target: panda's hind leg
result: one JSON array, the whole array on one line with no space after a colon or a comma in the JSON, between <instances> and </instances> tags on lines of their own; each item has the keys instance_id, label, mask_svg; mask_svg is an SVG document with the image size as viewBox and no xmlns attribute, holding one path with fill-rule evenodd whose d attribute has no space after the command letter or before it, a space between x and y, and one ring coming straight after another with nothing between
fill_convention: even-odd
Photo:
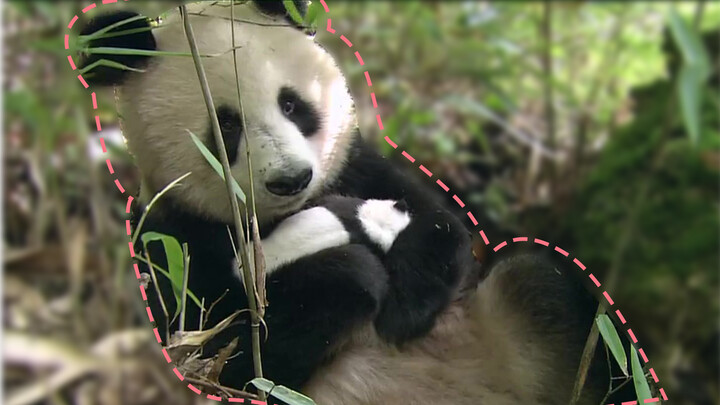
<instances>
[{"instance_id":1,"label":"panda's hind leg","mask_svg":"<svg viewBox=\"0 0 720 405\"><path fill-rule=\"evenodd\" d=\"M515 253L498 261L478 289L481 320L506 328L502 335L511 337L513 346L526 361L525 365L536 379L537 387L534 394L542 403L555 404L568 403L585 343L591 328L598 302L588 291L569 265L541 253ZM598 403L607 389L608 371L604 351L599 344L583 392L583 403Z\"/></svg>"}]
</instances>

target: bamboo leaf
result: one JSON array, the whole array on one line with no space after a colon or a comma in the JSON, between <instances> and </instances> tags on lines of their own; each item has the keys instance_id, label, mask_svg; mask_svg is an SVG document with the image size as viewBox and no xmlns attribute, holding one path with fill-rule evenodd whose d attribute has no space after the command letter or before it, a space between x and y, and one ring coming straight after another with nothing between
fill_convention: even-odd
<instances>
[{"instance_id":1,"label":"bamboo leaf","mask_svg":"<svg viewBox=\"0 0 720 405\"><path fill-rule=\"evenodd\" d=\"M625 375L629 376L628 370L627 357L620 338L614 325L609 317L605 314L600 314L596 319L596 321L599 331L614 357L617 363L620 367Z\"/></svg>"},{"instance_id":2,"label":"bamboo leaf","mask_svg":"<svg viewBox=\"0 0 720 405\"><path fill-rule=\"evenodd\" d=\"M632 346L631 351L632 373L633 381L635 388L636 394L638 398L638 403L644 403L644 400L652 398L650 388L639 360L637 352L634 346Z\"/></svg>"},{"instance_id":3,"label":"bamboo leaf","mask_svg":"<svg viewBox=\"0 0 720 405\"><path fill-rule=\"evenodd\" d=\"M176 52L164 51L148 50L128 48L110 47L90 47L83 49L83 52L87 54L96 54L119 55L144 56L173 56L192 57L191 53L185 52Z\"/></svg>"},{"instance_id":4,"label":"bamboo leaf","mask_svg":"<svg viewBox=\"0 0 720 405\"><path fill-rule=\"evenodd\" d=\"M701 126L701 120L702 82L700 78L700 70L699 66L685 65L681 67L678 79L678 88L681 111L687 132L692 144L697 145L700 138Z\"/></svg>"},{"instance_id":5,"label":"bamboo leaf","mask_svg":"<svg viewBox=\"0 0 720 405\"><path fill-rule=\"evenodd\" d=\"M133 22L143 20L147 20L146 16L138 15L115 23L101 29L91 34L86 35L82 35L78 37L79 42L89 42L95 39L102 38L104 34L109 32L114 29Z\"/></svg>"},{"instance_id":6,"label":"bamboo leaf","mask_svg":"<svg viewBox=\"0 0 720 405\"><path fill-rule=\"evenodd\" d=\"M123 70L131 71L141 73L145 72L145 70L130 67L121 63L105 59L101 59L91 64L80 70L80 74L85 74L100 66L108 67Z\"/></svg>"},{"instance_id":7,"label":"bamboo leaf","mask_svg":"<svg viewBox=\"0 0 720 405\"><path fill-rule=\"evenodd\" d=\"M167 270L168 274L176 301L176 309L173 317L177 316L181 309L183 287L184 259L182 248L179 243L174 237L156 232L149 231L142 234L141 238L146 250L148 242L158 241L162 242L165 252L167 264Z\"/></svg>"},{"instance_id":8,"label":"bamboo leaf","mask_svg":"<svg viewBox=\"0 0 720 405\"><path fill-rule=\"evenodd\" d=\"M227 328L230 324L242 311L237 311L226 318L210 329L199 331L187 331L173 335L167 347L169 350L184 346L197 347L201 347L218 334Z\"/></svg>"},{"instance_id":9,"label":"bamboo leaf","mask_svg":"<svg viewBox=\"0 0 720 405\"><path fill-rule=\"evenodd\" d=\"M669 24L671 32L676 43L681 52L685 63L689 65L696 65L700 67L700 75L704 80L710 72L710 65L709 58L700 38L697 31L688 24L677 12L673 7L669 15Z\"/></svg>"},{"instance_id":10,"label":"bamboo leaf","mask_svg":"<svg viewBox=\"0 0 720 405\"><path fill-rule=\"evenodd\" d=\"M204 308L201 301L197 297L192 291L188 289L187 292L188 296L192 299L195 304L204 311ZM168 271L162 268L154 263L152 264L153 269L161 273L165 277L170 281L170 275ZM146 260L141 257L135 257L140 261L147 264Z\"/></svg>"},{"instance_id":11,"label":"bamboo leaf","mask_svg":"<svg viewBox=\"0 0 720 405\"><path fill-rule=\"evenodd\" d=\"M315 1L310 4L304 20L305 21L305 25L313 28L317 28L317 21L319 13L321 6L318 1Z\"/></svg>"},{"instance_id":12,"label":"bamboo leaf","mask_svg":"<svg viewBox=\"0 0 720 405\"><path fill-rule=\"evenodd\" d=\"M153 26L149 27L136 28L120 31L116 31L98 36L93 38L94 40L98 39L102 39L118 37L135 34L145 32L152 31L156 29L163 28L159 26ZM81 38L88 38L81 35L77 38L83 39Z\"/></svg>"},{"instance_id":13,"label":"bamboo leaf","mask_svg":"<svg viewBox=\"0 0 720 405\"><path fill-rule=\"evenodd\" d=\"M221 163L217 159L212 153L198 137L194 134L191 131L187 130L196 146L200 151L206 160L218 175L225 181ZM232 177L232 188L234 192L240 201L244 204L246 200L245 194L244 193L239 185L236 180Z\"/></svg>"},{"instance_id":14,"label":"bamboo leaf","mask_svg":"<svg viewBox=\"0 0 720 405\"><path fill-rule=\"evenodd\" d=\"M264 378L256 378L249 382L260 390L290 405L316 405L316 403L310 398L302 394L281 385L276 385L271 381Z\"/></svg>"},{"instance_id":15,"label":"bamboo leaf","mask_svg":"<svg viewBox=\"0 0 720 405\"><path fill-rule=\"evenodd\" d=\"M285 7L288 13L294 22L299 25L303 25L304 21L304 20L301 14L295 5L293 1L288 0L284 0L286 1L283 1Z\"/></svg>"},{"instance_id":16,"label":"bamboo leaf","mask_svg":"<svg viewBox=\"0 0 720 405\"><path fill-rule=\"evenodd\" d=\"M669 25L674 39L683 57L683 65L680 70L678 80L678 94L683 120L691 142L695 145L699 143L701 131L701 121L703 85L710 72L710 65L709 58L696 30L689 26L686 22L673 8L669 15Z\"/></svg>"}]
</instances>

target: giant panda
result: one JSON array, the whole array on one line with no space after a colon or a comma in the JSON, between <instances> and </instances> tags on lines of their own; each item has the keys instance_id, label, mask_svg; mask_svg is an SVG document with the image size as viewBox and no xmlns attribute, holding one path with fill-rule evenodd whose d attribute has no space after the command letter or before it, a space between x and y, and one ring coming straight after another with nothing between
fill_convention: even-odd
<instances>
[{"instance_id":1,"label":"giant panda","mask_svg":"<svg viewBox=\"0 0 720 405\"><path fill-rule=\"evenodd\" d=\"M267 263L267 306L262 351L265 377L309 395L320 405L431 404L567 404L583 347L592 319L594 301L569 277L563 265L537 253L507 252L479 282L479 266L472 256L470 232L442 199L401 164L382 157L359 136L352 99L344 77L331 56L304 29L291 21L282 2L254 1L235 5L233 21L228 3L210 2L188 5L188 16L195 33L203 60L233 175L244 190L250 187L246 158L250 151L258 221ZM190 139L188 131L195 134L217 155L210 122L191 58L164 55L142 56L87 54L82 61L86 67L102 57L129 66L130 70L100 66L85 76L90 84L114 86L129 151L134 155L143 181L134 209L136 221L154 195L183 174L192 173L154 205L142 229L168 234L189 245L190 258L189 290L206 303L217 302L206 321L209 327L247 305L229 231L233 222L225 186ZM189 53L180 13L171 11L157 28L150 30L150 20L141 18L113 29L127 33L95 40L89 46ZM248 324L239 322L224 330L203 349L209 356L239 335L239 349L222 370L221 384L240 388L253 377ZM580 404L598 403L607 387L605 360L594 363ZM127 10L99 15L85 24L85 35L138 16ZM178 328L176 320L166 331L159 306L151 296L149 301L163 338ZM190 306L185 325L197 325L201 316L198 309ZM172 286L160 278L160 290L171 297ZM150 246L151 255L162 265L163 253ZM236 66L243 111L237 107ZM307 4L295 0L296 7L303 13ZM174 300L166 300L170 314L174 312ZM232 24L236 35L235 53L231 37Z\"/></svg>"}]
</instances>

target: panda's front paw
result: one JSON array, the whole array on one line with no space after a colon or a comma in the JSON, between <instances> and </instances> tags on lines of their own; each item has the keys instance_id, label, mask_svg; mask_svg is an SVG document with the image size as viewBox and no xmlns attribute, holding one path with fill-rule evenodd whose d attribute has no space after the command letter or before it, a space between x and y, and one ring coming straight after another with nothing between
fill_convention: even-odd
<instances>
[{"instance_id":1,"label":"panda's front paw","mask_svg":"<svg viewBox=\"0 0 720 405\"><path fill-rule=\"evenodd\" d=\"M261 241L266 264L266 271L269 273L296 260L330 248L346 245L350 242L350 235L341 221L335 214L325 207L314 207L299 212L283 220L273 232L266 238Z\"/></svg>"},{"instance_id":2,"label":"panda's front paw","mask_svg":"<svg viewBox=\"0 0 720 405\"><path fill-rule=\"evenodd\" d=\"M372 242L380 247L384 252L388 252L399 235L410 223L411 219L408 207L406 203L402 201L386 200L366 200L357 208L357 217L364 232L370 240Z\"/></svg>"},{"instance_id":3,"label":"panda's front paw","mask_svg":"<svg viewBox=\"0 0 720 405\"><path fill-rule=\"evenodd\" d=\"M371 246L384 252L388 252L400 233L409 225L411 218L409 207L405 201L371 199L365 200L355 197L335 195L330 195L318 201L319 205L328 209L341 220L350 234L352 242Z\"/></svg>"}]
</instances>

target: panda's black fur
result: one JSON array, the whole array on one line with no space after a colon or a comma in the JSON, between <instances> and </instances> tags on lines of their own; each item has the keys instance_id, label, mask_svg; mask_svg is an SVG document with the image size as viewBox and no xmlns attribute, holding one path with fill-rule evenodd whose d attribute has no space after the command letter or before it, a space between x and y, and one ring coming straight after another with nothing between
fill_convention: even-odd
<instances>
[{"instance_id":1,"label":"panda's black fur","mask_svg":"<svg viewBox=\"0 0 720 405\"><path fill-rule=\"evenodd\" d=\"M345 147L346 156L338 174L301 208L322 207L337 217L351 236L348 243L300 257L269 274L266 284L268 302L261 354L266 378L301 391L307 387L323 401L341 404L372 404L376 397L420 403L415 391L429 404L435 390L439 399L449 392L457 403L516 403L530 398L537 403L562 404L572 387L552 386L556 375L565 384L572 382L584 341L590 327L595 303L578 283L562 275L569 272L560 262L540 254L519 254L508 247L486 281L476 290L479 265L472 259L470 234L463 221L449 212L448 201L437 195L429 182L419 181L398 164L378 154L354 132ZM191 259L188 288L208 305L218 300L207 320L206 328L247 307L243 286L236 272L228 222L215 219L172 198L165 198L149 213L142 230L169 234L188 245ZM357 221L357 209L367 200L391 200L398 211L407 213L410 219L388 250L380 248ZM220 383L240 388L253 377L247 314L219 334L203 350L209 356L239 336L239 353L225 365ZM155 50L156 44L152 31L96 41L90 45ZM470 375L485 368L467 384L438 372L468 367L450 345L456 330L459 337L453 345L488 352L479 356L469 351ZM595 360L583 399L592 404L606 388L607 363ZM100 68L87 78L95 84L123 84L133 72ZM84 29L85 35L136 15L126 11L95 17ZM164 318L153 288L148 288L149 302L162 336L167 337ZM145 68L150 64L149 57L105 55L112 60L134 68ZM419 369L405 371L398 384L410 381L411 386L394 388L393 360ZM288 17L281 2L260 1L255 4L265 13ZM158 281L170 314L176 312L170 284L162 276ZM528 358L513 356L494 358L505 351L481 345L506 345L519 352L528 351ZM148 253L159 267L166 265L160 244L150 244ZM263 239L286 221L284 215L262 224ZM201 315L196 307L189 304L185 325L199 325ZM376 370L352 366L357 359L381 363ZM141 203L133 207L133 222L136 226L145 208ZM125 28L149 27L148 20L138 20ZM485 338L479 347L464 336ZM85 58L85 65L99 60L93 55ZM295 1L299 10L305 11L304 2ZM391 395L371 391L387 388ZM229 152L237 151L237 143L231 144ZM525 387L524 375L533 377ZM539 371L523 369L537 366ZM176 331L177 321L169 327Z\"/></svg>"}]
</instances>

